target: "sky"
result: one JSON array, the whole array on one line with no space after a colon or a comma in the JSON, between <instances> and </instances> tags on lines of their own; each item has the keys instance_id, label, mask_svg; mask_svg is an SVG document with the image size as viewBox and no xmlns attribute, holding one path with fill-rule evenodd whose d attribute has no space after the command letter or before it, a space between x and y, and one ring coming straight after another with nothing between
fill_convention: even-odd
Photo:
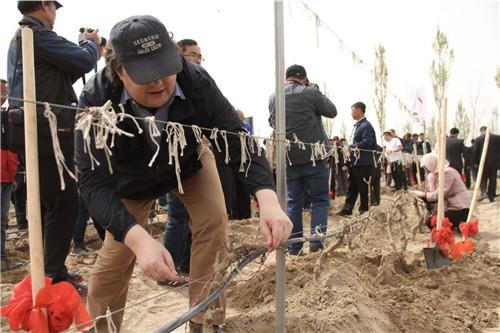
<instances>
[{"instance_id":1,"label":"sky","mask_svg":"<svg viewBox=\"0 0 500 333\"><path fill-rule=\"evenodd\" d=\"M448 90L449 127L453 125L454 114L458 101L462 100L469 114L475 105L482 117L476 121L476 133L479 125L490 125L492 110L500 107L500 91L495 84L494 77L500 62L500 0L351 0L347 1L333 0L288 0L284 2L285 40L285 67L296 63L305 66L311 82L316 82L338 108L338 116L327 126L333 135L349 135L353 124L350 114L350 107L354 102L363 101L367 106L367 117L379 131L372 100L374 93L371 75L375 45L382 43L386 50L389 88L404 104L413 109L418 88L424 92L427 124L436 112L430 78L430 68L433 58L432 44L438 27L446 34L455 54ZM267 124L269 95L274 91L275 80L274 39L274 3L270 0L197 0L173 1L167 0L119 1L76 1L60 0L64 7L58 10L54 30L60 35L76 43L80 27L99 28L101 35L107 38L113 25L120 20L132 15L149 14L158 17L173 34L175 39L191 38L198 41L205 59L203 64L232 104L254 119L255 134L267 137L271 131ZM6 77L6 59L8 44L16 29L20 16L14 0L2 0L1 5L1 18L0 45L4 46L0 54L0 77ZM406 126L413 131L421 130L420 126L401 109L394 98L388 96L386 106L386 128L395 128L400 134ZM82 89L80 80L75 86L77 93ZM363 64L353 60L353 51Z\"/></svg>"}]
</instances>

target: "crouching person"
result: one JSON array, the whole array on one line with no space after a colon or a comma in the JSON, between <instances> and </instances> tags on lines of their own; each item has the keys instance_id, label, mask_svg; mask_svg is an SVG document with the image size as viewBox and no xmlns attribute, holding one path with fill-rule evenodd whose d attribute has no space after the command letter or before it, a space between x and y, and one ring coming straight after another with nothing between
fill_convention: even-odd
<instances>
[{"instance_id":1,"label":"crouching person","mask_svg":"<svg viewBox=\"0 0 500 333\"><path fill-rule=\"evenodd\" d=\"M444 189L445 211L445 215L450 221L457 232L459 229L459 224L466 222L468 215L471 202L470 195L458 172L454 168L450 167L448 162L446 161L444 176ZM438 185L439 181L438 174L438 156L433 153L422 156L421 165L427 172L426 188L428 192L418 191L414 191L415 194L423 199L428 205L428 209L432 212L437 211L438 191ZM430 227L430 220L427 225Z\"/></svg>"},{"instance_id":2,"label":"crouching person","mask_svg":"<svg viewBox=\"0 0 500 333\"><path fill-rule=\"evenodd\" d=\"M144 274L155 280L180 280L168 251L148 234L143 227L153 201L158 197L170 191L176 194L186 207L192 220L190 224L192 235L189 298L191 307L204 300L208 293L216 261L224 259L227 219L224 198L213 154L207 146L197 142L193 130L184 127L187 144L182 153L178 150L181 183L177 181L175 163L169 164L169 144L166 139L166 121L236 132L243 131L242 124L231 105L222 94L213 80L203 68L186 61L180 56L164 25L153 16L134 16L118 22L112 29L110 36L111 51L107 52L107 67L98 73L86 84L79 101L79 107L101 106L108 100L112 100L115 113L121 112L120 103L125 113L137 118L143 134L129 117L118 124L119 128L135 136L116 136L112 148L111 165L114 172L110 174L106 157L101 150L92 149L91 154L101 162L92 169L92 161L85 149L81 131L76 134L76 160L81 173L80 190L91 215L106 228L107 234L92 272L89 287L88 304L92 316L105 315L108 306L112 312L125 307L129 283L136 259ZM293 225L280 207L274 189L272 173L265 158L252 153L247 175L243 171L237 173L249 192L255 195L260 205L260 229L266 239L269 250L275 250L290 234ZM238 137L227 134L231 166L238 171L241 159L241 145ZM224 300L222 296L216 303L215 329L224 322ZM190 321L190 332L203 332L203 313ZM119 331L124 312L118 312L111 317ZM97 332L107 332L106 320L97 322ZM162 132L160 136L153 135L152 123ZM154 117L155 123L146 121L146 117ZM219 139L219 145L225 148L223 141Z\"/></svg>"}]
</instances>

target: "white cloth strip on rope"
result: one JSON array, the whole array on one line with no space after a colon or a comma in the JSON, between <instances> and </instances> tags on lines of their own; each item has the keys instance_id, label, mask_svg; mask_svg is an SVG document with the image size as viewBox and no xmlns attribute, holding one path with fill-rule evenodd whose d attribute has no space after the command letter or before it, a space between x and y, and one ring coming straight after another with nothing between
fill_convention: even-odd
<instances>
[{"instance_id":1,"label":"white cloth strip on rope","mask_svg":"<svg viewBox=\"0 0 500 333\"><path fill-rule=\"evenodd\" d=\"M217 140L218 128L214 128L211 130L210 139L213 140L215 143L215 145L218 152L222 152L222 151Z\"/></svg>"},{"instance_id":2,"label":"white cloth strip on rope","mask_svg":"<svg viewBox=\"0 0 500 333\"><path fill-rule=\"evenodd\" d=\"M220 134L224 141L225 145L225 163L227 164L230 162L229 147L227 139L227 132L224 130L220 130Z\"/></svg>"},{"instance_id":3,"label":"white cloth strip on rope","mask_svg":"<svg viewBox=\"0 0 500 333\"><path fill-rule=\"evenodd\" d=\"M156 150L148 165L149 167L153 167L152 166L159 153L160 148L160 144L157 142L156 138L161 136L161 133L156 125L154 116L150 116L145 118L145 121L148 127L148 131L150 136L151 141L156 145Z\"/></svg>"},{"instance_id":4,"label":"white cloth strip on rope","mask_svg":"<svg viewBox=\"0 0 500 333\"><path fill-rule=\"evenodd\" d=\"M57 120L56 116L52 111L49 103L45 103L44 116L48 119L51 136L52 142L52 147L58 170L60 181L61 190L64 191L65 189L65 184L63 172L66 170L71 178L77 181L75 174L69 169L66 163L64 155L60 147L59 139L57 135Z\"/></svg>"},{"instance_id":5,"label":"white cloth strip on rope","mask_svg":"<svg viewBox=\"0 0 500 333\"><path fill-rule=\"evenodd\" d=\"M191 125L192 130L195 137L197 143L201 143L203 139L203 133L200 127L196 125Z\"/></svg>"},{"instance_id":6,"label":"white cloth strip on rope","mask_svg":"<svg viewBox=\"0 0 500 333\"><path fill-rule=\"evenodd\" d=\"M250 151L251 153L251 148L249 149L247 142L247 138L251 137L250 136L247 132L240 132L240 145L241 151L240 166L239 171L241 172L245 172L245 177L249 176L248 175L248 171L250 167L251 163L251 158ZM247 168L245 168L245 164L248 162Z\"/></svg>"},{"instance_id":7,"label":"white cloth strip on rope","mask_svg":"<svg viewBox=\"0 0 500 333\"><path fill-rule=\"evenodd\" d=\"M166 139L168 144L169 156L169 165L174 164L179 193L184 194L181 179L181 170L180 166L179 155L183 156L184 149L187 145L184 129L182 124L178 123L168 122L165 130L167 134Z\"/></svg>"},{"instance_id":8,"label":"white cloth strip on rope","mask_svg":"<svg viewBox=\"0 0 500 333\"><path fill-rule=\"evenodd\" d=\"M124 131L117 127L117 124L127 118L132 120L136 126L139 134L144 133L135 118L125 112L121 103L119 106L122 112L116 113L113 108L112 103L109 99L103 106L97 107L89 107L82 112L76 115L76 119L75 130L81 130L84 143L84 152L90 155L91 169L94 170L96 165L99 167L100 163L92 153L91 144L91 132L93 135L95 149L102 149L106 157L109 173L113 174L111 159L112 151L110 147L114 147L114 137L116 134L130 137L134 137L134 134ZM110 138L110 146L107 145Z\"/></svg>"}]
</instances>

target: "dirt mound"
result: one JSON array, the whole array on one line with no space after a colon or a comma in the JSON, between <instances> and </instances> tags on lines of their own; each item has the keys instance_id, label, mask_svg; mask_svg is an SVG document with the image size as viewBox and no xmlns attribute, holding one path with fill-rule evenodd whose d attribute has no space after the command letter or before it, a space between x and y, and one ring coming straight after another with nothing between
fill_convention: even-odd
<instances>
[{"instance_id":1,"label":"dirt mound","mask_svg":"<svg viewBox=\"0 0 500 333\"><path fill-rule=\"evenodd\" d=\"M499 318L496 309L500 295L500 260L486 255L482 245L477 246L478 251L449 266L436 270L427 270L421 249L426 243L428 233L421 227L422 217L418 208L408 198L399 198L402 204L394 204L397 200L365 216L357 217L361 224L346 234L345 241L346 245L329 253L313 253L287 259L286 313L287 332L478 332L484 328L497 326ZM241 281L232 285L227 292L228 306L232 310L227 322L231 332L275 332L275 267L272 263L263 265L253 264ZM231 239L242 237L248 242L252 239L238 234L243 230L245 235L255 235L256 221L250 221L241 226L231 228ZM342 230L343 226L356 221L356 218L346 221L331 221L331 230ZM332 239L325 244L327 248L337 240Z\"/></svg>"}]
</instances>

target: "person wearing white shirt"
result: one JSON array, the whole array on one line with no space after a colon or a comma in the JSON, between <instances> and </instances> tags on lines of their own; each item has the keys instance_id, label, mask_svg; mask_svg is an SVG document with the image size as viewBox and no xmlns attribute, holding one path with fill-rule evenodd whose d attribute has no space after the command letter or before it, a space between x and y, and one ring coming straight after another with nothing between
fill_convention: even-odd
<instances>
[{"instance_id":1,"label":"person wearing white shirt","mask_svg":"<svg viewBox=\"0 0 500 333\"><path fill-rule=\"evenodd\" d=\"M403 152L403 146L401 140L393 135L390 131L384 131L383 135L386 142L385 149L388 159L391 164L391 170L395 184L395 190L401 190L403 187L406 192L407 188L407 184L406 180L402 166Z\"/></svg>"}]
</instances>

